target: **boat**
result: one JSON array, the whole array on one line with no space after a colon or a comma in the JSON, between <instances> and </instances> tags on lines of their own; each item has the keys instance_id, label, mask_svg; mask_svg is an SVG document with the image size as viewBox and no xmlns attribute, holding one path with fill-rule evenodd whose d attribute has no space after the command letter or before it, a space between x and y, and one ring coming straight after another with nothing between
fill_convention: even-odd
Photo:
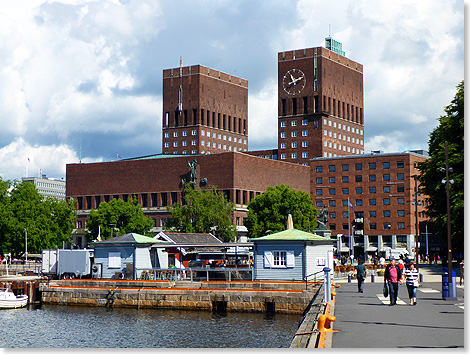
<instances>
[{"instance_id":1,"label":"boat","mask_svg":"<svg viewBox=\"0 0 470 354\"><path fill-rule=\"evenodd\" d=\"M20 308L26 306L28 302L28 296L26 295L16 295L9 289L3 289L0 293L0 309L5 309Z\"/></svg>"}]
</instances>

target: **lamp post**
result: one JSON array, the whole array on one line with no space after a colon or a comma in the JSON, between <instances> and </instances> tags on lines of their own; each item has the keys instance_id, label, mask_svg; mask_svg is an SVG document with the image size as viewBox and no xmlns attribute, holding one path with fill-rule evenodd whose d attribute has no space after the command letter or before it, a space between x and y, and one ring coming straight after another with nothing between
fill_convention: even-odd
<instances>
[{"instance_id":1,"label":"lamp post","mask_svg":"<svg viewBox=\"0 0 470 354\"><path fill-rule=\"evenodd\" d=\"M419 176L415 175L413 177L415 181L414 194L414 198L412 203L415 207L415 245L416 269L419 270L419 243L418 239L419 235L418 211L418 205L422 205L421 204L418 200L418 177Z\"/></svg>"},{"instance_id":2,"label":"lamp post","mask_svg":"<svg viewBox=\"0 0 470 354\"><path fill-rule=\"evenodd\" d=\"M27 228L24 229L25 233L25 262L27 262L27 257L28 253L27 248Z\"/></svg>"},{"instance_id":3,"label":"lamp post","mask_svg":"<svg viewBox=\"0 0 470 354\"><path fill-rule=\"evenodd\" d=\"M446 193L447 215L447 230L448 252L448 273L449 271L448 279L452 279L451 282L452 286L449 289L453 289L452 265L452 249L451 234L450 211L450 201L449 184L454 182L449 180L449 175L448 152L448 144L445 140L445 162L446 166L445 170L446 174Z\"/></svg>"}]
</instances>

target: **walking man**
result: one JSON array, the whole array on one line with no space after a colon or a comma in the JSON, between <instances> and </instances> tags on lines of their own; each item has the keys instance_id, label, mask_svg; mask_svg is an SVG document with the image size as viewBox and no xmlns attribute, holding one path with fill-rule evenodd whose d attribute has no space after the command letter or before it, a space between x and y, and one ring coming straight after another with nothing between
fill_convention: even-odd
<instances>
[{"instance_id":1,"label":"walking man","mask_svg":"<svg viewBox=\"0 0 470 354\"><path fill-rule=\"evenodd\" d=\"M356 268L358 285L358 292L363 293L364 287L364 282L366 275L366 269L364 265L363 266L364 261L361 259L357 262L360 263L354 268Z\"/></svg>"},{"instance_id":2,"label":"walking man","mask_svg":"<svg viewBox=\"0 0 470 354\"><path fill-rule=\"evenodd\" d=\"M396 305L397 298L398 296L399 284L402 284L403 280L402 279L402 273L400 267L396 264L396 260L393 256L390 260L390 264L386 266L384 277L384 284L388 284L390 301L390 306Z\"/></svg>"}]
</instances>

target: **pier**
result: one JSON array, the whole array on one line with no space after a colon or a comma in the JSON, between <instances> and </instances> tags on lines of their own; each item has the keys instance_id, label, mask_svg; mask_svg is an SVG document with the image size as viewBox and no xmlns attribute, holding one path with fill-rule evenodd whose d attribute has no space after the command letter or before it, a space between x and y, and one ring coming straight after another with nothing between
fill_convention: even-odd
<instances>
[{"instance_id":1,"label":"pier","mask_svg":"<svg viewBox=\"0 0 470 354\"><path fill-rule=\"evenodd\" d=\"M41 299L40 284L43 278L35 276L19 276L14 275L10 276L4 276L0 277L0 289L9 289L16 295L28 295L28 304L41 304Z\"/></svg>"}]
</instances>

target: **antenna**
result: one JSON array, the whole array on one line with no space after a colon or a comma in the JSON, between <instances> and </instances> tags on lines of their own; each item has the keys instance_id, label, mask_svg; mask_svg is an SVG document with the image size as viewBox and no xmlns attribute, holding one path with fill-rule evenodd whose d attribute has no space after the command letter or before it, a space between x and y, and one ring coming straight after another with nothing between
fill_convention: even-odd
<instances>
[{"instance_id":1,"label":"antenna","mask_svg":"<svg viewBox=\"0 0 470 354\"><path fill-rule=\"evenodd\" d=\"M81 158L82 142L82 122L80 122L80 133L79 150L79 161L81 164L81 159L83 158Z\"/></svg>"},{"instance_id":2,"label":"antenna","mask_svg":"<svg viewBox=\"0 0 470 354\"><path fill-rule=\"evenodd\" d=\"M329 23L329 37L331 37L331 26Z\"/></svg>"},{"instance_id":3,"label":"antenna","mask_svg":"<svg viewBox=\"0 0 470 354\"><path fill-rule=\"evenodd\" d=\"M180 83L179 90L178 95L179 93L178 100L178 110L179 114L181 114L182 108L182 97L183 93L182 84L182 76L183 60L181 55L180 57L180 64L179 71Z\"/></svg>"}]
</instances>

